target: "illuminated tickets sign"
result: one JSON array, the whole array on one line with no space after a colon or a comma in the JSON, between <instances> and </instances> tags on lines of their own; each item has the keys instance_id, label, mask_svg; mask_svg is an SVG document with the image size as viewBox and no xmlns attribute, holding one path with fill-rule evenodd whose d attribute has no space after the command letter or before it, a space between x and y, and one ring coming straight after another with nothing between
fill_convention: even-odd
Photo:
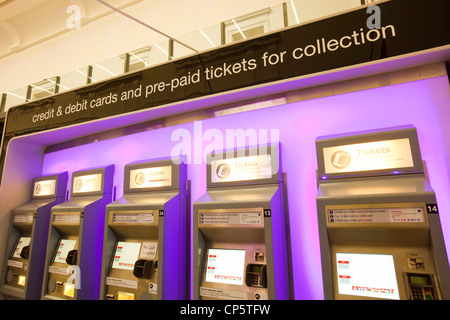
<instances>
[{"instance_id":1,"label":"illuminated tickets sign","mask_svg":"<svg viewBox=\"0 0 450 320\"><path fill-rule=\"evenodd\" d=\"M129 183L130 189L149 188L160 187L171 186L172 182L172 166L164 166L162 167L157 167L145 168L130 170L130 179Z\"/></svg>"},{"instance_id":2,"label":"illuminated tickets sign","mask_svg":"<svg viewBox=\"0 0 450 320\"><path fill-rule=\"evenodd\" d=\"M74 177L73 181L72 192L75 194L79 193L92 192L97 192L102 190L102 174L98 173L100 174L94 174Z\"/></svg>"},{"instance_id":3,"label":"illuminated tickets sign","mask_svg":"<svg viewBox=\"0 0 450 320\"><path fill-rule=\"evenodd\" d=\"M371 142L329 147L323 149L325 172L326 174L341 173L360 172L378 170L388 170L392 169L413 167L413 160L411 150L410 142L408 138Z\"/></svg>"},{"instance_id":4,"label":"illuminated tickets sign","mask_svg":"<svg viewBox=\"0 0 450 320\"><path fill-rule=\"evenodd\" d=\"M35 182L33 190L33 196L50 196L55 194L56 190L56 182L55 178L50 180L44 180Z\"/></svg>"},{"instance_id":5,"label":"illuminated tickets sign","mask_svg":"<svg viewBox=\"0 0 450 320\"><path fill-rule=\"evenodd\" d=\"M253 156L243 157L211 161L211 180L213 183L222 182L245 181L264 179L272 178L272 162L271 155L257 155Z\"/></svg>"}]
</instances>

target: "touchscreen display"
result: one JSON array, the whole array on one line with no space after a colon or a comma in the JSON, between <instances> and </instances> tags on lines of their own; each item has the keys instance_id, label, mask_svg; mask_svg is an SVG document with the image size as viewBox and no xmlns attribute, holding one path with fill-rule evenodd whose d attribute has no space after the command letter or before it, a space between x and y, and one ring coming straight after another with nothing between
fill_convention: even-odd
<instances>
[{"instance_id":1,"label":"touchscreen display","mask_svg":"<svg viewBox=\"0 0 450 320\"><path fill-rule=\"evenodd\" d=\"M339 294L388 299L399 299L399 295L393 257L392 255L372 254L340 253L336 253L337 273L338 290Z\"/></svg>"},{"instance_id":2,"label":"touchscreen display","mask_svg":"<svg viewBox=\"0 0 450 320\"><path fill-rule=\"evenodd\" d=\"M214 249L213 249L208 250L205 281L211 282L229 284L242 285L244 280L245 251L245 250Z\"/></svg>"},{"instance_id":3,"label":"touchscreen display","mask_svg":"<svg viewBox=\"0 0 450 320\"><path fill-rule=\"evenodd\" d=\"M20 238L17 244L14 252L13 255L14 258L21 258L20 255L21 252L23 248L29 245L31 241L31 237L20 237Z\"/></svg>"},{"instance_id":4,"label":"touchscreen display","mask_svg":"<svg viewBox=\"0 0 450 320\"><path fill-rule=\"evenodd\" d=\"M76 244L76 240L62 239L61 238L55 257L54 262L62 263L66 263L66 260L67 256L70 251L75 249Z\"/></svg>"},{"instance_id":5,"label":"touchscreen display","mask_svg":"<svg viewBox=\"0 0 450 320\"><path fill-rule=\"evenodd\" d=\"M118 242L116 248L113 261L112 268L128 270L133 270L135 263L138 259L141 247L141 243L127 242Z\"/></svg>"}]
</instances>

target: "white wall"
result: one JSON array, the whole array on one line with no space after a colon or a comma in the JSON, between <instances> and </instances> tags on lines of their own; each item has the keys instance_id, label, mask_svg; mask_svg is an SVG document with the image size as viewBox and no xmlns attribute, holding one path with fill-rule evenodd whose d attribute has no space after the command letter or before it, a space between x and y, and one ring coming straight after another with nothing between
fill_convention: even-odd
<instances>
[{"instance_id":1,"label":"white wall","mask_svg":"<svg viewBox=\"0 0 450 320\"><path fill-rule=\"evenodd\" d=\"M113 13L90 23L82 24L80 29L71 30L49 40L44 41L27 49L0 59L0 93L4 93L18 89L50 77L59 76L83 67L108 60L124 53L166 40L164 37L117 13ZM295 23L291 1L277 0L144 0L123 10L128 14L175 38L216 25L222 22L266 8L277 7L271 12L282 20L282 13L280 9L283 2L287 2L289 20L291 25ZM361 0L293 0L300 23L358 6ZM278 21L270 26L270 30L277 30L282 24Z\"/></svg>"},{"instance_id":2,"label":"white wall","mask_svg":"<svg viewBox=\"0 0 450 320\"><path fill-rule=\"evenodd\" d=\"M4 58L0 60L0 92L11 91L41 80L45 78L63 74L84 66L109 59L124 53L165 40L165 38L139 24L128 19L117 12L86 25L82 24L80 29L71 31L23 51ZM149 1L145 0L124 11L157 29L171 36L176 37L217 24L229 19L249 13L256 10L281 4L283 0L248 0L244 1L236 0L163 0Z\"/></svg>"}]
</instances>

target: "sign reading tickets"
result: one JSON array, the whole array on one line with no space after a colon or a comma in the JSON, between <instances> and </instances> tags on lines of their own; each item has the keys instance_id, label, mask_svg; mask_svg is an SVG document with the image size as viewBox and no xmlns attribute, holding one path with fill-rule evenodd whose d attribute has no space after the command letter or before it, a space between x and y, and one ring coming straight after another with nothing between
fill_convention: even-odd
<instances>
[{"instance_id":1,"label":"sign reading tickets","mask_svg":"<svg viewBox=\"0 0 450 320\"><path fill-rule=\"evenodd\" d=\"M162 167L157 167L145 168L130 170L130 189L149 188L158 187L171 186L172 180L172 166L164 166Z\"/></svg>"},{"instance_id":2,"label":"sign reading tickets","mask_svg":"<svg viewBox=\"0 0 450 320\"><path fill-rule=\"evenodd\" d=\"M56 182L55 178L50 180L46 180L40 181L35 182L34 187L33 196L50 196L54 194L55 194L56 188Z\"/></svg>"},{"instance_id":3,"label":"sign reading tickets","mask_svg":"<svg viewBox=\"0 0 450 320\"><path fill-rule=\"evenodd\" d=\"M257 155L253 156L243 157L229 159L217 160L211 161L211 183L222 182L245 181L263 179L268 179L272 177L272 166L271 155Z\"/></svg>"},{"instance_id":4,"label":"sign reading tickets","mask_svg":"<svg viewBox=\"0 0 450 320\"><path fill-rule=\"evenodd\" d=\"M102 187L102 174L98 173L100 174L95 174L82 176L74 177L72 189L72 192L75 194L79 193L92 192L96 192L101 191Z\"/></svg>"},{"instance_id":5,"label":"sign reading tickets","mask_svg":"<svg viewBox=\"0 0 450 320\"><path fill-rule=\"evenodd\" d=\"M376 170L404 168L413 167L413 162L409 138L398 139L363 143L323 148L325 172L327 174L340 173L359 172Z\"/></svg>"}]
</instances>

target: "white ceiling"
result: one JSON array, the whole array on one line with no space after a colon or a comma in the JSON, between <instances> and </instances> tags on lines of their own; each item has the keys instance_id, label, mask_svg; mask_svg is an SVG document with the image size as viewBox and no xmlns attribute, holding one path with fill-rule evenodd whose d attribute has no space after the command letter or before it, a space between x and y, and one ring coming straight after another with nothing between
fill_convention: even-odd
<instances>
[{"instance_id":1,"label":"white ceiling","mask_svg":"<svg viewBox=\"0 0 450 320\"><path fill-rule=\"evenodd\" d=\"M68 22L73 16L73 11L66 12L71 5L75 5L80 8L81 16L81 23L84 25L113 13L113 11L102 4L94 0L0 0L0 58L7 56L69 31ZM141 1L139 0L107 0L107 3L122 10Z\"/></svg>"}]
</instances>

